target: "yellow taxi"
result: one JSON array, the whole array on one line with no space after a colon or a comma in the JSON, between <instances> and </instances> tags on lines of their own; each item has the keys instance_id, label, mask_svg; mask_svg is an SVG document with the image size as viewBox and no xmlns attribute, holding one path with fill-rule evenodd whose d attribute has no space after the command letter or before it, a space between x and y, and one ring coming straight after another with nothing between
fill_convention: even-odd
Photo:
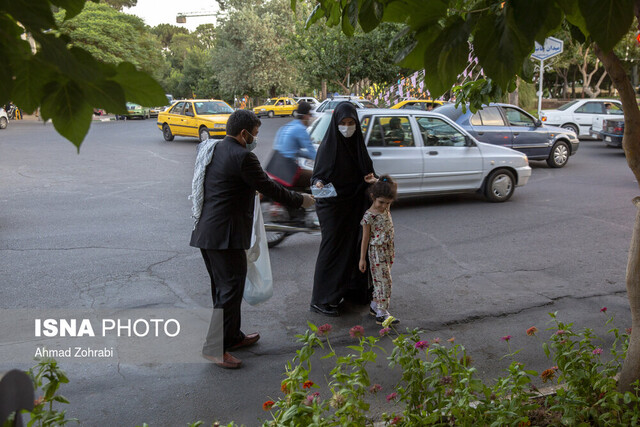
<instances>
[{"instance_id":1,"label":"yellow taxi","mask_svg":"<svg viewBox=\"0 0 640 427\"><path fill-rule=\"evenodd\" d=\"M176 100L168 109L158 114L157 123L158 128L162 131L165 141L171 141L177 136L196 137L202 141L212 138L223 138L226 134L226 124L229 117L234 110L224 101L211 99Z\"/></svg>"},{"instance_id":2,"label":"yellow taxi","mask_svg":"<svg viewBox=\"0 0 640 427\"><path fill-rule=\"evenodd\" d=\"M293 98L283 97L277 98L272 98L266 101L264 105L257 106L253 110L258 117L267 115L270 119L271 118L277 115L281 116L285 116L292 115L297 107L297 102Z\"/></svg>"},{"instance_id":3,"label":"yellow taxi","mask_svg":"<svg viewBox=\"0 0 640 427\"><path fill-rule=\"evenodd\" d=\"M444 101L435 100L412 99L401 101L394 105L389 108L394 109L412 109L429 111L434 109L444 104Z\"/></svg>"}]
</instances>

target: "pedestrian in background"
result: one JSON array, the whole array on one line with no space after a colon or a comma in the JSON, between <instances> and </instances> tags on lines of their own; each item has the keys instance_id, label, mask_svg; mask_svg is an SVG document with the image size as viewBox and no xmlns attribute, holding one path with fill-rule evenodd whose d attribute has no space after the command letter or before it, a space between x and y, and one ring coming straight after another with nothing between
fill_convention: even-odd
<instances>
[{"instance_id":1,"label":"pedestrian in background","mask_svg":"<svg viewBox=\"0 0 640 427\"><path fill-rule=\"evenodd\" d=\"M241 305L247 273L247 258L245 250L250 249L255 195L257 191L291 208L310 207L314 204L310 195L291 192L269 178L263 170L257 157L251 152L257 144L260 121L252 111L238 110L230 115L226 127L227 136L213 147L206 168L196 166L196 170L204 170L202 211L195 215L197 222L192 233L190 245L199 248L211 280L211 289L214 309L223 309L223 355L211 354L217 346L215 341L218 337L208 335L203 348L203 356L224 368L239 368L242 362L227 351L249 346L257 342L261 336L257 333L245 335L241 330Z\"/></svg>"},{"instance_id":2,"label":"pedestrian in background","mask_svg":"<svg viewBox=\"0 0 640 427\"><path fill-rule=\"evenodd\" d=\"M367 268L367 258L369 262L369 268L372 278L373 294L369 313L376 317L376 322L381 325L390 315L388 310L389 306L392 286L391 268L395 258L393 221L390 212L390 206L396 198L397 190L397 184L387 175L383 175L370 187L369 192L372 203L368 210L364 213L361 223L363 230L359 265L359 269L363 274ZM399 320L395 319L391 323L398 324Z\"/></svg>"},{"instance_id":3,"label":"pedestrian in background","mask_svg":"<svg viewBox=\"0 0 640 427\"><path fill-rule=\"evenodd\" d=\"M326 184L332 183L337 193L336 197L317 199L316 209L321 228L322 238L316 263L312 296L310 310L328 316L339 316L338 306L344 297L357 304L367 304L371 301L368 289L368 276L358 270L358 266L361 232L360 221L369 204L366 192L368 185L376 181L372 161L367 151L355 106L349 102L342 102L336 106L326 134L318 150L311 183L320 189Z\"/></svg>"}]
</instances>

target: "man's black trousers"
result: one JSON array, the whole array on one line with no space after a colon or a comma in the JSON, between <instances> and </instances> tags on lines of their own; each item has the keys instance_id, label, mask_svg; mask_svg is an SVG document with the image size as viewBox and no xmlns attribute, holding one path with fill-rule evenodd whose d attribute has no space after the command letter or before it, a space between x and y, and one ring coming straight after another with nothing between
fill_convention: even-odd
<instances>
[{"instance_id":1,"label":"man's black trousers","mask_svg":"<svg viewBox=\"0 0 640 427\"><path fill-rule=\"evenodd\" d=\"M211 289L214 308L224 310L223 318L224 342L224 351L243 340L245 335L241 332L241 306L247 272L247 261L245 249L234 249L214 250L200 249L211 280Z\"/></svg>"}]
</instances>

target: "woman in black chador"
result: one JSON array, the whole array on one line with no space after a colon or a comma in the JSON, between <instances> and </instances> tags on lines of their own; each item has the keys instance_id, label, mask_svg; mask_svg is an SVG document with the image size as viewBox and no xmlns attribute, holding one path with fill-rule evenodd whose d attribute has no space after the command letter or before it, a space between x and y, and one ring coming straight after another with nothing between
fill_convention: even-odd
<instances>
[{"instance_id":1,"label":"woman in black chador","mask_svg":"<svg viewBox=\"0 0 640 427\"><path fill-rule=\"evenodd\" d=\"M322 239L316 264L311 305L311 310L329 316L339 316L338 305L343 297L355 303L367 304L369 299L367 274L359 271L358 267L361 233L360 221L368 205L366 190L370 184L376 181L372 161L368 154L355 107L349 102L342 102L335 107L327 133L318 150L311 184L321 188L326 184L332 183L337 193L337 197L316 199L316 208L322 232Z\"/></svg>"}]
</instances>

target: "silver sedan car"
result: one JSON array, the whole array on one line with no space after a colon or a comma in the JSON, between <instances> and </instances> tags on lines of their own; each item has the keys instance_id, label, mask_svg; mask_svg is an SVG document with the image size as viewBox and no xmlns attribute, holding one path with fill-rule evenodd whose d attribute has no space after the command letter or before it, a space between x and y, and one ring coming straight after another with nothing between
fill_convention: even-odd
<instances>
[{"instance_id":1,"label":"silver sedan car","mask_svg":"<svg viewBox=\"0 0 640 427\"><path fill-rule=\"evenodd\" d=\"M437 113L415 110L381 109L357 109L368 151L374 163L375 171L379 174L389 174L398 184L398 197L469 192L482 192L490 202L505 202L512 196L516 187L525 185L531 175L527 156L512 149L479 142L463 129L448 118ZM331 113L325 113L308 128L312 139L317 144L321 143L331 120Z\"/></svg>"}]
</instances>

